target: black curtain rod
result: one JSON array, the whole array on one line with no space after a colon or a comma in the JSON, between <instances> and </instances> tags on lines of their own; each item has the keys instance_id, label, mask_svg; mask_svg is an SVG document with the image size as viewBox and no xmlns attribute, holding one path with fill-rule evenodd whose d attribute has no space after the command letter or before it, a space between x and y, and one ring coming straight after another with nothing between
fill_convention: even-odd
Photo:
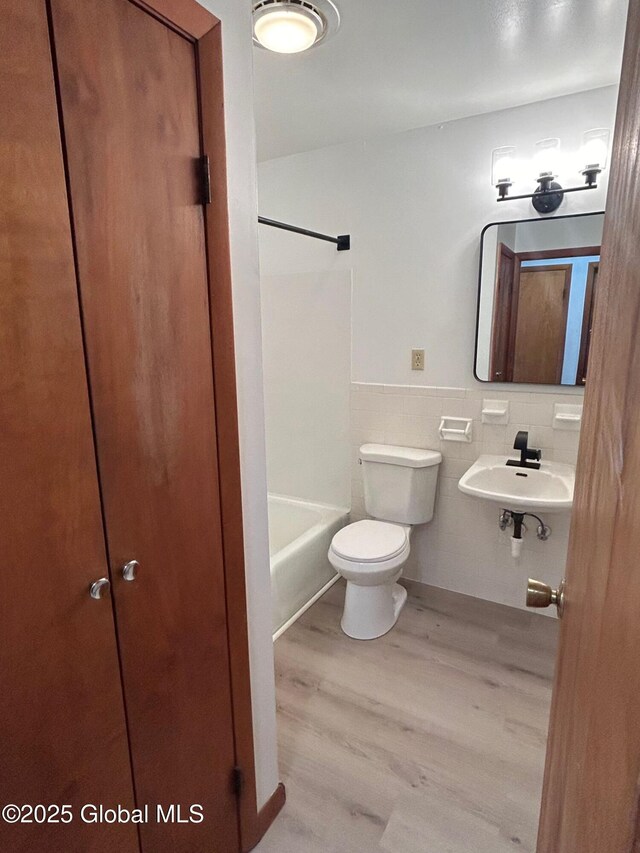
<instances>
[{"instance_id":1,"label":"black curtain rod","mask_svg":"<svg viewBox=\"0 0 640 853\"><path fill-rule=\"evenodd\" d=\"M337 237L333 237L309 230L259 216L258 219L259 223L280 229L336 244L338 251L343 251L350 250L350 235L341 235Z\"/></svg>"}]
</instances>

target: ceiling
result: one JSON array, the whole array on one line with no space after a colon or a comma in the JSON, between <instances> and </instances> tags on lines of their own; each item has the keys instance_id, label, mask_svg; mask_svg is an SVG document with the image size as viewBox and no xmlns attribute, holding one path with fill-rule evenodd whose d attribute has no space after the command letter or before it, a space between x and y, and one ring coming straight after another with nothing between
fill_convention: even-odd
<instances>
[{"instance_id":1,"label":"ceiling","mask_svg":"<svg viewBox=\"0 0 640 853\"><path fill-rule=\"evenodd\" d=\"M255 47L256 116L259 160L264 160L388 133L402 131L608 85L618 81L628 0L336 0L343 22L335 37L300 55L279 55Z\"/></svg>"}]
</instances>

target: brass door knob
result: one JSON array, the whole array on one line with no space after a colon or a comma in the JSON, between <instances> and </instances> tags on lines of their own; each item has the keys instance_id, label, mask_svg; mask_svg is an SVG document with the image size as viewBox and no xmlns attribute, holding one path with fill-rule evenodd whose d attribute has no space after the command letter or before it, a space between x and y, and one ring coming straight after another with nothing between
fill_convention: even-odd
<instances>
[{"instance_id":1,"label":"brass door knob","mask_svg":"<svg viewBox=\"0 0 640 853\"><path fill-rule=\"evenodd\" d=\"M544 608L554 604L557 609L558 616L562 618L564 607L564 596L565 582L563 578L557 590L547 584L534 579L529 578L527 587L526 602L527 607L536 608Z\"/></svg>"}]
</instances>

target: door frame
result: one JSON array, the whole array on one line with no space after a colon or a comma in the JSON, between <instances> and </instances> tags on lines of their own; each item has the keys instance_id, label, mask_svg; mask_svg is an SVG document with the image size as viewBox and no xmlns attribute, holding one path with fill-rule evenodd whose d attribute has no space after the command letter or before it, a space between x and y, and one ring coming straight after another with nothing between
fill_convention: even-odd
<instances>
[{"instance_id":1,"label":"door frame","mask_svg":"<svg viewBox=\"0 0 640 853\"><path fill-rule=\"evenodd\" d=\"M586 384L586 375L588 367L588 358L590 350L590 339L593 320L593 310L597 276L599 271L600 261L593 261L588 264L587 281L585 293L579 357L576 378L576 385L583 386Z\"/></svg>"},{"instance_id":2,"label":"door frame","mask_svg":"<svg viewBox=\"0 0 640 853\"><path fill-rule=\"evenodd\" d=\"M498 243L494 296L492 309L493 313L491 327L489 374L491 381L509 382L507 374L507 366L509 351L509 344L516 265L516 254L504 243ZM505 258L511 264L511 281L510 286L506 287L504 281ZM500 379L496 378L496 370L498 366L502 368L500 372Z\"/></svg>"},{"instance_id":3,"label":"door frame","mask_svg":"<svg viewBox=\"0 0 640 853\"><path fill-rule=\"evenodd\" d=\"M509 319L509 328L506 375L509 382L517 382L525 385L525 380L514 380L516 353L516 346L518 330L518 318L520 295L520 283L522 271L522 261L534 260L523 256L531 253L516 253L513 278L511 305L511 315ZM565 279L563 301L563 325L566 341L566 331L568 316L568 311L572 280L572 264L550 264L532 269L537 269L549 271L556 271L565 270ZM564 345L559 351L556 366L555 384L560 385L561 381L564 359ZM541 257L536 259L547 259L547 257ZM543 384L530 382L526 384ZM526 273L530 268L525 268Z\"/></svg>"},{"instance_id":4,"label":"door frame","mask_svg":"<svg viewBox=\"0 0 640 853\"><path fill-rule=\"evenodd\" d=\"M514 264L512 308L512 313L509 322L512 333L509 340L508 353L511 357L508 363L511 371L508 375L508 381L513 381L514 354L517 319L517 307L520 277L523 261L562 259L572 257L587 257L593 255L601 255L602 245L596 246L522 252L514 254ZM583 313L583 321L581 335L580 353L575 385L585 384L578 381L578 376L586 371L586 360L588 353L584 346L585 325L587 321L587 308L590 304L593 287L593 265L599 265L599 261L589 263L589 269ZM565 304L565 333L568 314L572 276L570 274L567 297ZM563 362L562 357L558 369L558 385L561 381ZM546 269L553 268L549 264Z\"/></svg>"},{"instance_id":5,"label":"door frame","mask_svg":"<svg viewBox=\"0 0 640 853\"><path fill-rule=\"evenodd\" d=\"M197 65L202 152L210 157L211 183L211 203L204 206L216 426L229 657L236 763L241 772L238 810L241 848L248 852L258 843L284 805L285 789L282 782L259 811L257 801L248 633L239 439L228 208L223 73L222 22L194 0L128 0L187 39L194 45Z\"/></svg>"},{"instance_id":6,"label":"door frame","mask_svg":"<svg viewBox=\"0 0 640 853\"><path fill-rule=\"evenodd\" d=\"M541 250L516 253L503 243L498 243L490 347L489 381L513 382L520 278L522 261L563 259L569 257L582 257L601 254L601 246L589 246L574 248ZM497 313L497 307L505 301L504 287L500 277L504 253L513 263L511 287L508 296L508 309L501 315ZM498 380L494 376L496 364L502 354L497 351L498 334L499 330L507 344L504 356L503 378ZM570 274L564 314L565 328L567 320L572 277ZM592 285L592 266L600 261L589 264L588 296ZM563 361L561 358L558 369L557 384L560 384ZM583 339L581 339L581 360L583 357ZM576 385L582 384L576 380ZM547 269L553 268L550 264Z\"/></svg>"},{"instance_id":7,"label":"door frame","mask_svg":"<svg viewBox=\"0 0 640 853\"><path fill-rule=\"evenodd\" d=\"M592 246L573 248L547 250L531 251L517 253L517 257L522 261L563 259L573 257L583 257L593 255L599 255L601 251L601 245L599 246Z\"/></svg>"}]
</instances>

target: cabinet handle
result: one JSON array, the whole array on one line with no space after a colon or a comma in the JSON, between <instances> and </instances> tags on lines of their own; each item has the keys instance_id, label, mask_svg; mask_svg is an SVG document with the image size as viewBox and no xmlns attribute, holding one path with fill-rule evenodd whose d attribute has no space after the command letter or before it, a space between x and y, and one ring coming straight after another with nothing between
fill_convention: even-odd
<instances>
[{"instance_id":1,"label":"cabinet handle","mask_svg":"<svg viewBox=\"0 0 640 853\"><path fill-rule=\"evenodd\" d=\"M140 564L137 560L131 560L124 565L122 571L122 576L125 581L130 582L134 581L136 578L137 570Z\"/></svg>"},{"instance_id":2,"label":"cabinet handle","mask_svg":"<svg viewBox=\"0 0 640 853\"><path fill-rule=\"evenodd\" d=\"M110 586L109 580L105 577L103 577L92 583L89 590L91 598L98 600L102 598L109 590Z\"/></svg>"}]
</instances>

